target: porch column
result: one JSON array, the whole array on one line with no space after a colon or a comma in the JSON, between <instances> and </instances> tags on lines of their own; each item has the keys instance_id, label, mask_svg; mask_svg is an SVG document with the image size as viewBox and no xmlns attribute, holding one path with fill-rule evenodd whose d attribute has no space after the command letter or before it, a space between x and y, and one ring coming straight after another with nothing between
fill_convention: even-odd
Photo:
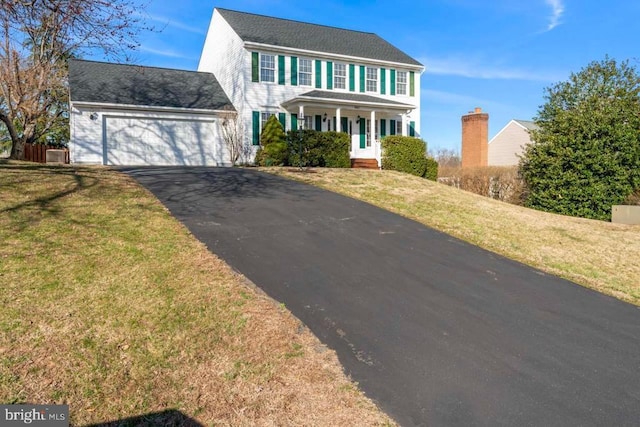
<instances>
[{"instance_id":1,"label":"porch column","mask_svg":"<svg viewBox=\"0 0 640 427\"><path fill-rule=\"evenodd\" d=\"M370 127L370 135L372 146L375 142L375 119L376 115L375 110L372 110L371 112Z\"/></svg>"},{"instance_id":2,"label":"porch column","mask_svg":"<svg viewBox=\"0 0 640 427\"><path fill-rule=\"evenodd\" d=\"M408 136L407 130L408 120L408 115L406 114L402 114L402 136Z\"/></svg>"},{"instance_id":3,"label":"porch column","mask_svg":"<svg viewBox=\"0 0 640 427\"><path fill-rule=\"evenodd\" d=\"M336 108L336 120L335 127L334 131L339 132L341 132L342 131L341 126L341 110L340 108Z\"/></svg>"}]
</instances>

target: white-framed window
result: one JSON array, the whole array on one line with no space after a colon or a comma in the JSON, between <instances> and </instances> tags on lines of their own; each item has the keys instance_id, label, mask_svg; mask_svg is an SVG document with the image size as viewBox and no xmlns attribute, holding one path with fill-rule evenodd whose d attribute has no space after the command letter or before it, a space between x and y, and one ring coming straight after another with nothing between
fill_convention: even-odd
<instances>
[{"instance_id":1,"label":"white-framed window","mask_svg":"<svg viewBox=\"0 0 640 427\"><path fill-rule=\"evenodd\" d=\"M334 89L346 89L346 64L340 63L334 63Z\"/></svg>"},{"instance_id":2,"label":"white-framed window","mask_svg":"<svg viewBox=\"0 0 640 427\"><path fill-rule=\"evenodd\" d=\"M312 86L312 68L313 62L309 59L300 59L299 64L298 75L299 73L298 80L298 84L302 86Z\"/></svg>"},{"instance_id":3,"label":"white-framed window","mask_svg":"<svg viewBox=\"0 0 640 427\"><path fill-rule=\"evenodd\" d=\"M403 124L401 118L396 121L396 135L400 135L404 134L402 132L403 127L402 129Z\"/></svg>"},{"instance_id":4,"label":"white-framed window","mask_svg":"<svg viewBox=\"0 0 640 427\"><path fill-rule=\"evenodd\" d=\"M405 71L398 71L396 75L396 94L399 95L407 95L407 72Z\"/></svg>"},{"instance_id":5,"label":"white-framed window","mask_svg":"<svg viewBox=\"0 0 640 427\"><path fill-rule=\"evenodd\" d=\"M263 127L267 124L266 123L271 116L275 116L275 113L271 112L261 112L261 130L265 128Z\"/></svg>"},{"instance_id":6,"label":"white-framed window","mask_svg":"<svg viewBox=\"0 0 640 427\"><path fill-rule=\"evenodd\" d=\"M377 87L378 79L378 70L377 68L367 67L366 70L366 91L369 92L377 92L378 90L378 85Z\"/></svg>"},{"instance_id":7,"label":"white-framed window","mask_svg":"<svg viewBox=\"0 0 640 427\"><path fill-rule=\"evenodd\" d=\"M310 115L306 115L304 118L304 129L313 129L315 128L314 123L314 116Z\"/></svg>"},{"instance_id":8,"label":"white-framed window","mask_svg":"<svg viewBox=\"0 0 640 427\"><path fill-rule=\"evenodd\" d=\"M260 57L260 81L269 82L275 82L275 55L261 54Z\"/></svg>"}]
</instances>

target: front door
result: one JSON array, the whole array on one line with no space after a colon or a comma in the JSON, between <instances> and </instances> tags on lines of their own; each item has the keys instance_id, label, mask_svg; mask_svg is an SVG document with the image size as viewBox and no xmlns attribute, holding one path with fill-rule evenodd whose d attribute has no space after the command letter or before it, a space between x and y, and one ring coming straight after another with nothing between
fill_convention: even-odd
<instances>
[{"instance_id":1,"label":"front door","mask_svg":"<svg viewBox=\"0 0 640 427\"><path fill-rule=\"evenodd\" d=\"M354 155L354 158L375 158L374 141L378 139L378 120L375 121L375 135L370 135L370 120L361 118L357 126L358 133L354 134L352 137L352 143Z\"/></svg>"}]
</instances>

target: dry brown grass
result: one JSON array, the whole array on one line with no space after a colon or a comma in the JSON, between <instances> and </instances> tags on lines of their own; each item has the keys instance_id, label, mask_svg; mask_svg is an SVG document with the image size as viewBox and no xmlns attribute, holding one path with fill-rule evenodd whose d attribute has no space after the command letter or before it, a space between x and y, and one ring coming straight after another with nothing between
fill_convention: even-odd
<instances>
[{"instance_id":1,"label":"dry brown grass","mask_svg":"<svg viewBox=\"0 0 640 427\"><path fill-rule=\"evenodd\" d=\"M312 184L371 203L415 220L487 249L632 303L640 306L640 226L623 225L546 213L494 200L444 185L393 171L318 169L312 174L291 173L284 169L270 168L264 170Z\"/></svg>"},{"instance_id":2,"label":"dry brown grass","mask_svg":"<svg viewBox=\"0 0 640 427\"><path fill-rule=\"evenodd\" d=\"M147 192L128 177L103 168L51 167L7 162L0 164L0 258L0 403L68 403L74 425L103 422L173 409L206 425L381 425L393 423L345 377L334 352L327 350L294 316L255 289L197 241ZM170 422L160 417L155 423Z\"/></svg>"}]
</instances>

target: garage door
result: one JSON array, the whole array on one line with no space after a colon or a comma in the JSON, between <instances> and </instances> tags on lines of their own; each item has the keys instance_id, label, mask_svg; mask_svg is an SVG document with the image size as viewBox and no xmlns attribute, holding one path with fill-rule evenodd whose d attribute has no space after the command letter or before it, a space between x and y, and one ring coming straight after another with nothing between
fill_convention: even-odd
<instances>
[{"instance_id":1,"label":"garage door","mask_svg":"<svg viewBox=\"0 0 640 427\"><path fill-rule=\"evenodd\" d=\"M106 117L105 143L104 148L105 164L118 165L217 165L214 128L214 121L202 121L149 118L121 117Z\"/></svg>"}]
</instances>

